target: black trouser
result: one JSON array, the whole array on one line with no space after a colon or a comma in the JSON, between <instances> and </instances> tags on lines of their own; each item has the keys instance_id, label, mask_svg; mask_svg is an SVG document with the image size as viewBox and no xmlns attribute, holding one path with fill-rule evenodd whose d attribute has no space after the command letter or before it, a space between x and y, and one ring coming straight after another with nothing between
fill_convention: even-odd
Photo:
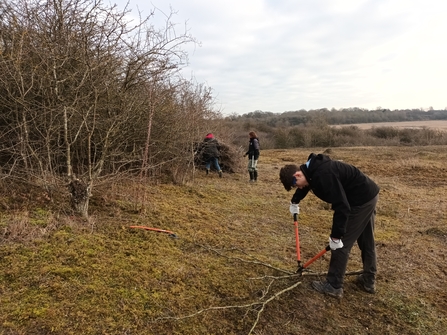
<instances>
[{"instance_id":1,"label":"black trouser","mask_svg":"<svg viewBox=\"0 0 447 335\"><path fill-rule=\"evenodd\" d=\"M376 253L374 237L374 225L378 195L375 198L361 206L351 207L351 212L348 219L346 233L342 239L344 247L336 250L331 250L331 257L327 277L327 281L336 289L343 287L343 282L351 249L356 241L361 251L361 255L363 266L363 270L365 282L369 284L374 284L377 268Z\"/></svg>"}]
</instances>

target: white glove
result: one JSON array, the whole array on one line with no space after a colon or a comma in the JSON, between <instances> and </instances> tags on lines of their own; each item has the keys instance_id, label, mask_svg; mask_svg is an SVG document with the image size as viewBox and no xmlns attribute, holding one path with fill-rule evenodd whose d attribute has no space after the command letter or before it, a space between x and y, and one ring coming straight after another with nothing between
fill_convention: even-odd
<instances>
[{"instance_id":1,"label":"white glove","mask_svg":"<svg viewBox=\"0 0 447 335\"><path fill-rule=\"evenodd\" d=\"M343 247L343 243L341 239L340 239L329 237L329 245L331 250L335 250Z\"/></svg>"},{"instance_id":2,"label":"white glove","mask_svg":"<svg viewBox=\"0 0 447 335\"><path fill-rule=\"evenodd\" d=\"M292 215L297 214L299 214L299 206L300 205L291 203L289 209Z\"/></svg>"}]
</instances>

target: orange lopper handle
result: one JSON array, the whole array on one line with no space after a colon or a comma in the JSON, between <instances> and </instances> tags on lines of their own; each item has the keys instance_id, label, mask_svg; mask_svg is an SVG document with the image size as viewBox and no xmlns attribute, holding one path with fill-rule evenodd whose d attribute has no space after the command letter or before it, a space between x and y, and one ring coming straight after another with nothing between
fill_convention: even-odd
<instances>
[{"instance_id":1,"label":"orange lopper handle","mask_svg":"<svg viewBox=\"0 0 447 335\"><path fill-rule=\"evenodd\" d=\"M301 260L300 251L300 243L299 238L298 225L297 214L294 214L294 223L295 229L296 245L296 249L298 265L300 265Z\"/></svg>"},{"instance_id":2,"label":"orange lopper handle","mask_svg":"<svg viewBox=\"0 0 447 335\"><path fill-rule=\"evenodd\" d=\"M329 245L324 249L322 250L311 259L305 263L302 267L304 269L308 267L309 265L322 256L328 251L330 250L330 246Z\"/></svg>"}]
</instances>

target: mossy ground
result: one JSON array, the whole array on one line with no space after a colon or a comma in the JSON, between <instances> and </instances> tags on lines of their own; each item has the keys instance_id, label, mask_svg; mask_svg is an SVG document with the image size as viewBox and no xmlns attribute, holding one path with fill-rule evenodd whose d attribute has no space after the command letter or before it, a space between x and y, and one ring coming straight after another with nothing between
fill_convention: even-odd
<instances>
[{"instance_id":1,"label":"mossy ground","mask_svg":"<svg viewBox=\"0 0 447 335\"><path fill-rule=\"evenodd\" d=\"M192 317L175 320L207 308L221 306L241 306L267 298L299 280L302 284L267 304L253 334L444 334L447 327L446 259L444 250L447 240L447 146L430 147L389 147L333 148L329 155L359 167L381 186L376 227L379 268L376 295L370 295L359 290L351 277L346 277L344 298L339 301L319 294L310 288L311 277L273 280L268 276L280 276L285 274L273 268L294 272L297 267L293 219L287 209L292 194L283 189L278 177L279 170L285 163L303 163L310 152L322 152L325 148L284 150L263 150L259 162L259 181L255 184L248 183L248 173L219 175L199 172L194 183L186 185L157 185L125 182L95 189L90 207L91 217L89 223L65 214L63 206L52 204L44 197L37 201L29 201L25 191L6 192L8 185L3 184L0 207L0 334L248 334L255 321L258 308L238 307L206 311ZM302 203L299 224L302 260L307 260L324 247L330 230L332 213L329 206L310 194ZM353 247L348 271L359 271L361 262L358 248ZM310 266L315 273L327 271L329 256L325 255ZM130 228L134 224L174 231L177 239L163 233Z\"/></svg>"}]
</instances>

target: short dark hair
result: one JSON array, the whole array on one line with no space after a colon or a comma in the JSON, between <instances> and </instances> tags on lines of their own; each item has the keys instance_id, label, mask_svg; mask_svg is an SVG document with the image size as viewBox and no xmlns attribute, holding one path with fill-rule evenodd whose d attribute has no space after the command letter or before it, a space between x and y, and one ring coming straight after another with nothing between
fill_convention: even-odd
<instances>
[{"instance_id":1,"label":"short dark hair","mask_svg":"<svg viewBox=\"0 0 447 335\"><path fill-rule=\"evenodd\" d=\"M288 164L290 165L286 165L282 168L281 168L279 176L280 176L280 180L284 187L287 191L290 191L294 185L294 177L293 175L301 169L298 166L293 164Z\"/></svg>"}]
</instances>

